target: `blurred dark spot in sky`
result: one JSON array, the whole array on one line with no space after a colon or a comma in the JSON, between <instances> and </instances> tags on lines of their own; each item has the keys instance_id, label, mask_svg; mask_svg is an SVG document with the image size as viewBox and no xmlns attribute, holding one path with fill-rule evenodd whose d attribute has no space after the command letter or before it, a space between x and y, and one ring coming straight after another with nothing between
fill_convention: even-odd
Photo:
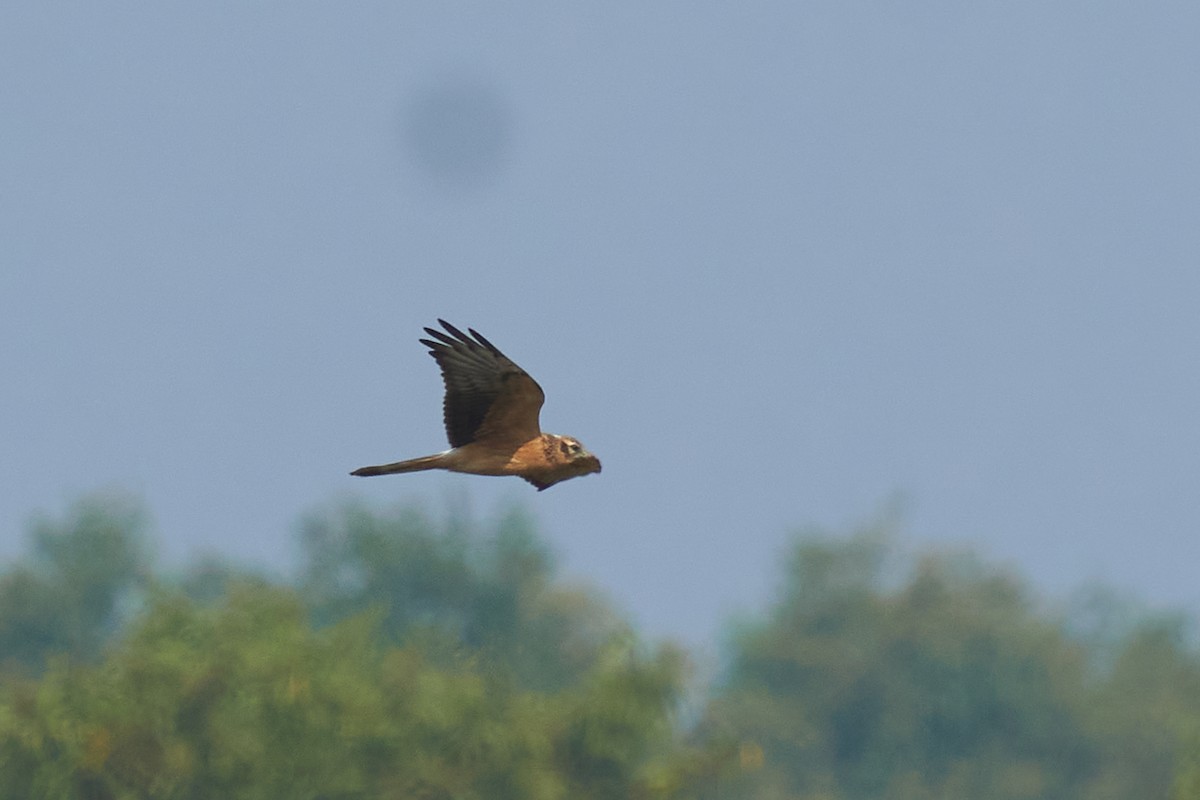
<instances>
[{"instance_id":1,"label":"blurred dark spot in sky","mask_svg":"<svg viewBox=\"0 0 1200 800\"><path fill-rule=\"evenodd\" d=\"M474 188L490 182L499 174L506 160L512 140L512 111L494 84L477 77L443 77L427 84L418 90L404 109L403 132L405 143L422 170L436 181L459 188Z\"/></svg>"}]
</instances>

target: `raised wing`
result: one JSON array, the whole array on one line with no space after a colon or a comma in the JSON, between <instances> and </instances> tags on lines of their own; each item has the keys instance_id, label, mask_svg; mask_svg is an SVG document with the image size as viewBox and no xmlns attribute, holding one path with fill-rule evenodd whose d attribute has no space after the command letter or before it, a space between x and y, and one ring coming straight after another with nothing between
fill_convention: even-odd
<instances>
[{"instance_id":1,"label":"raised wing","mask_svg":"<svg viewBox=\"0 0 1200 800\"><path fill-rule=\"evenodd\" d=\"M450 445L456 448L475 441L491 440L500 445L519 444L540 435L539 413L545 397L542 389L527 373L502 353L484 337L471 328L468 335L443 320L439 321L449 334L429 328L424 329L433 338L420 340L439 364L446 390L444 402L444 421Z\"/></svg>"}]
</instances>

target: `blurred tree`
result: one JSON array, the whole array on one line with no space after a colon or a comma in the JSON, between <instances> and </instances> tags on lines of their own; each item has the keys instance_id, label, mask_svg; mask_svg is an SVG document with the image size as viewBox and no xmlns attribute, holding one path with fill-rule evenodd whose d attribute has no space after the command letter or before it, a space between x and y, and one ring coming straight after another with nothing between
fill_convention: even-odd
<instances>
[{"instance_id":1,"label":"blurred tree","mask_svg":"<svg viewBox=\"0 0 1200 800\"><path fill-rule=\"evenodd\" d=\"M700 729L708 739L741 742L743 771L724 779L719 789L739 796L857 798L1124 798L1166 796L1180 729L1197 715L1196 657L1174 636L1145 630L1118 644L1110 674L1098 676L1084 645L1069 635L1064 621L1036 607L1020 582L967 557L929 556L903 570L886 534L876 529L845 540L805 538L794 547L782 599L764 623L743 625L734 635L728 673Z\"/></svg>"},{"instance_id":2,"label":"blurred tree","mask_svg":"<svg viewBox=\"0 0 1200 800\"><path fill-rule=\"evenodd\" d=\"M1187 620L1169 614L1144 617L1126 636L1110 668L1098 675L1089 709L1093 735L1100 743L1103 768L1088 798L1166 797L1174 773L1187 763L1188 745L1194 745L1200 726L1200 655L1189 638Z\"/></svg>"},{"instance_id":3,"label":"blurred tree","mask_svg":"<svg viewBox=\"0 0 1200 800\"><path fill-rule=\"evenodd\" d=\"M0 708L0 796L32 798L295 798L471 798L508 799L668 797L671 787L656 787L650 778L668 762L672 743L671 711L679 682L680 659L671 651L642 656L635 645L612 643L575 689L554 693L531 692L481 670L473 656L452 664L430 662L417 647L390 648L378 634L379 622L368 614L314 630L296 593L286 589L236 585L217 606L202 606L179 595L158 594L147 613L99 666L55 664L38 685L10 683Z\"/></svg>"},{"instance_id":4,"label":"blurred tree","mask_svg":"<svg viewBox=\"0 0 1200 800\"><path fill-rule=\"evenodd\" d=\"M1184 740L1184 746L1177 767L1170 800L1200 800L1200 724L1193 724L1192 729Z\"/></svg>"},{"instance_id":5,"label":"blurred tree","mask_svg":"<svg viewBox=\"0 0 1200 800\"><path fill-rule=\"evenodd\" d=\"M32 556L27 564L16 565L0 577L0 656L7 666L37 671L51 653L64 653L76 658L93 658L105 641L135 609L150 574L150 558L146 538L146 515L136 504L120 498L90 497L76 503L61 522L46 518L36 520L31 529Z\"/></svg>"},{"instance_id":6,"label":"blurred tree","mask_svg":"<svg viewBox=\"0 0 1200 800\"><path fill-rule=\"evenodd\" d=\"M578 679L599 656L611 638L628 635L628 628L603 604L587 592L556 584L552 559L535 534L531 519L516 510L503 517L490 535L480 536L468 522L453 519L440 528L411 507L380 515L353 504L333 512L308 517L302 528L303 565L298 585L318 624L328 624L373 608L381 612L385 631L397 642L440 643L452 651L462 648L478 653L492 667L506 669L527 688L550 689L563 687Z\"/></svg>"},{"instance_id":7,"label":"blurred tree","mask_svg":"<svg viewBox=\"0 0 1200 800\"><path fill-rule=\"evenodd\" d=\"M163 584L176 587L187 597L204 605L222 602L234 587L249 585L269 586L279 581L273 581L262 571L248 566L235 564L215 554L208 554L197 557L186 565L181 573L159 582Z\"/></svg>"},{"instance_id":8,"label":"blurred tree","mask_svg":"<svg viewBox=\"0 0 1200 800\"><path fill-rule=\"evenodd\" d=\"M684 731L675 715L685 683L684 653L669 647L647 648L603 602L557 582L552 560L527 517L513 512L484 533L463 516L435 526L413 509L378 515L355 505L310 517L303 529L304 561L296 589L210 558L187 570L179 581L153 580L143 539L144 515L130 503L92 499L75 505L65 520L34 525L32 557L0 576L0 655L12 669L0 674L0 797L61 798L582 798L765 798L926 800L1048 798L1200 800L1200 658L1188 619L1136 610L1109 592L1095 592L1060 616L1038 605L1020 580L961 555L902 558L883 527L840 540L807 535L795 544L775 608L732 631L723 678L694 729Z\"/></svg>"}]
</instances>

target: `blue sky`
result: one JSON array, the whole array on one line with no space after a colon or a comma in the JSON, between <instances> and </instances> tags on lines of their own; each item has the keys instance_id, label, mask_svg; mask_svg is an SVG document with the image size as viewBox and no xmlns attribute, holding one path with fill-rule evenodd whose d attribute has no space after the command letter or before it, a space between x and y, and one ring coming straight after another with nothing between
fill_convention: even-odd
<instances>
[{"instance_id":1,"label":"blue sky","mask_svg":"<svg viewBox=\"0 0 1200 800\"><path fill-rule=\"evenodd\" d=\"M294 524L305 511L357 495L379 504L420 501L434 513L466 500L484 519L517 502L531 509L570 573L599 587L652 633L705 641L730 614L762 607L775 585L781 547L802 526L847 531L902 495L904 535L913 542L978 548L1058 594L1097 578L1156 603L1200 611L1200 146L1200 5L1098 2L637 4L473 3L69 4L44 1L0 9L0 331L1 555L18 554L26 521L93 490L130 491L152 510L166 560L208 550L282 568L294 557ZM437 369L415 340L437 316L484 332L545 387L544 428L576 436L604 460L605 473L536 493L521 481L426 474L358 481L349 469L443 449Z\"/></svg>"}]
</instances>

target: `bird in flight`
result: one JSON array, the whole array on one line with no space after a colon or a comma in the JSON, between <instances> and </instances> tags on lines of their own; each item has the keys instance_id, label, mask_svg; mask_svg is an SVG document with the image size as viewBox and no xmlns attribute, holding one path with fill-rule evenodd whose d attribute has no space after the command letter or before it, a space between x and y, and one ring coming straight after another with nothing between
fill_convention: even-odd
<instances>
[{"instance_id":1,"label":"bird in flight","mask_svg":"<svg viewBox=\"0 0 1200 800\"><path fill-rule=\"evenodd\" d=\"M600 461L572 437L543 433L539 425L539 413L545 393L533 378L475 330L468 328L469 335L441 319L437 320L447 332L424 328L431 339L420 339L440 367L445 387L444 422L451 449L440 453L383 465L361 467L350 474L357 476L370 476L438 469L464 473L496 476L517 475L541 490L568 479L601 471Z\"/></svg>"}]
</instances>

